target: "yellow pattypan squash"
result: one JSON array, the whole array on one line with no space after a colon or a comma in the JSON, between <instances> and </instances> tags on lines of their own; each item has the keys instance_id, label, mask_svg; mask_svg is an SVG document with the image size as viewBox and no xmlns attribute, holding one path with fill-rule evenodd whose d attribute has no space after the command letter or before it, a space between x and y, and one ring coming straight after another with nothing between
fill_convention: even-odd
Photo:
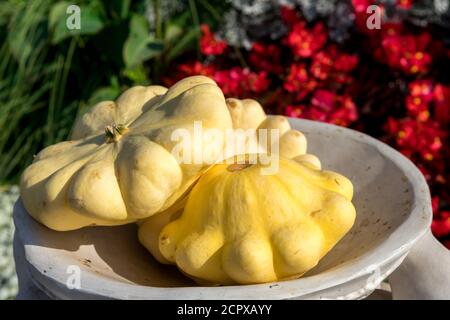
<instances>
[{"instance_id":1,"label":"yellow pattypan squash","mask_svg":"<svg viewBox=\"0 0 450 320\"><path fill-rule=\"evenodd\" d=\"M306 138L300 131L292 129L286 117L266 115L261 105L256 100L250 99L245 99L227 98L226 102L232 121L233 129L251 130L268 129L279 129L279 141L267 141L261 147L261 152L271 151L271 145L277 142L279 148L278 153L280 157L292 158L299 162L316 169L321 169L321 164L319 159L315 156L310 154L306 154L307 144ZM159 250L159 234L163 227L172 220L180 216L186 199L184 197L176 206L172 206L169 210L164 211L139 222L139 239L143 246L145 246L160 263L169 263L162 255ZM229 154L231 158L235 154Z\"/></svg>"},{"instance_id":2,"label":"yellow pattypan squash","mask_svg":"<svg viewBox=\"0 0 450 320\"><path fill-rule=\"evenodd\" d=\"M190 192L182 214L159 216L156 224L140 226L156 232L158 223L164 226L159 234L159 252L155 250L158 261L176 264L181 271L200 282L206 282L212 284L245 284L269 282L298 277L315 266L318 262L351 228L355 219L355 209L351 202L353 191L353 187L350 181L342 175L329 171L321 171L314 167L291 159L279 158L279 170L274 175L261 175L263 165L259 163L230 164L226 163L216 164L205 172ZM149 233L140 231L140 238Z\"/></svg>"},{"instance_id":3,"label":"yellow pattypan squash","mask_svg":"<svg viewBox=\"0 0 450 320\"><path fill-rule=\"evenodd\" d=\"M207 165L199 164L183 164L171 153L178 142L171 137L174 130L183 128L192 133L195 121L201 121L203 128L230 129L232 124L223 94L217 85L210 79L201 75L182 79L168 90L162 86L134 87L124 92L116 101L104 101L95 106L75 123L70 142L66 141L47 147L36 156L33 163L24 171L21 180L21 197L27 211L37 220L50 228L57 230L71 230L90 225L116 225L135 221L165 210L175 203L180 197L195 181ZM213 155L222 153L223 141L209 138L207 142L208 151ZM186 150L180 150L194 156L205 151L197 148L205 148L205 143L193 144Z\"/></svg>"}]
</instances>

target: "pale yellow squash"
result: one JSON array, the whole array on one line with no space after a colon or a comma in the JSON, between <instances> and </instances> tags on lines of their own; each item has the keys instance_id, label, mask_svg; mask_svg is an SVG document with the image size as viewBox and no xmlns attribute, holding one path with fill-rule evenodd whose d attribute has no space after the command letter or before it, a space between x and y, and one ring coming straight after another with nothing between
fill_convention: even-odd
<instances>
[{"instance_id":1,"label":"pale yellow squash","mask_svg":"<svg viewBox=\"0 0 450 320\"><path fill-rule=\"evenodd\" d=\"M267 117L262 107L257 100L249 99L245 99L241 100L236 98L229 98L225 100L231 116L234 129L256 129Z\"/></svg>"},{"instance_id":2,"label":"pale yellow squash","mask_svg":"<svg viewBox=\"0 0 450 320\"><path fill-rule=\"evenodd\" d=\"M262 164L217 164L205 172L189 194L187 202L181 215L165 225L159 235L159 251L163 259L157 255L159 261L173 263L186 274L199 281L214 284L246 284L270 282L300 276L315 266L318 262L351 228L355 219L355 209L351 202L353 191L352 183L342 175L328 171L322 171L294 160L280 158L279 169L275 175L261 175Z\"/></svg>"},{"instance_id":3,"label":"pale yellow squash","mask_svg":"<svg viewBox=\"0 0 450 320\"><path fill-rule=\"evenodd\" d=\"M70 140L47 147L36 156L33 163L24 171L21 180L21 197L27 211L37 220L53 230L71 230L91 225L112 225L123 224L147 217L170 208L186 191L208 165L196 162L181 163L172 153L179 142L171 136L178 129L184 129L191 134L194 129L194 121L200 121L203 129L212 128L225 130L233 127L222 91L211 79L200 75L181 80L168 90L162 86L134 87L124 92L115 102L107 101L97 104L76 122ZM223 140L210 139L177 150L191 158L202 159L205 152L211 157L219 156L224 144Z\"/></svg>"},{"instance_id":4,"label":"pale yellow squash","mask_svg":"<svg viewBox=\"0 0 450 320\"><path fill-rule=\"evenodd\" d=\"M283 157L290 158L295 158L297 161L307 163L319 169L321 168L320 160L315 156L310 154L306 154L307 150L307 140L303 133L297 130L292 129L286 117L277 115L266 115L261 105L256 100L250 99L245 99L241 100L234 98L229 98L226 100L233 124L234 130L252 130L256 129L257 133L264 129L268 130L267 140L261 142L261 151L271 153L274 148L274 144L277 144L278 154ZM271 141L270 136L270 129L277 129L279 138L277 141ZM230 158L235 155L229 154Z\"/></svg>"}]
</instances>

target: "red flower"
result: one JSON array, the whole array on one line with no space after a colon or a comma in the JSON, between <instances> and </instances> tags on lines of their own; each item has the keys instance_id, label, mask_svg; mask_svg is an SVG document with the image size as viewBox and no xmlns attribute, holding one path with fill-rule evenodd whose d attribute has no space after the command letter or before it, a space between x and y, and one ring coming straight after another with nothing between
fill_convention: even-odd
<instances>
[{"instance_id":1,"label":"red flower","mask_svg":"<svg viewBox=\"0 0 450 320\"><path fill-rule=\"evenodd\" d=\"M332 119L333 119L332 123L343 126L349 126L354 122L358 120L358 112L356 106L350 96L342 96L340 99L340 107L336 111L332 113Z\"/></svg>"},{"instance_id":2,"label":"red flower","mask_svg":"<svg viewBox=\"0 0 450 320\"><path fill-rule=\"evenodd\" d=\"M239 97L252 96L264 92L270 86L270 80L267 75L267 71L253 72L248 69L244 69L240 67L234 67L230 69L222 70L217 70L217 66L203 64L198 61L194 61L194 62L182 64L177 67L175 77L163 78L164 84L169 86L186 77L196 75L203 75L212 78L221 88L225 95Z\"/></svg>"},{"instance_id":3,"label":"red flower","mask_svg":"<svg viewBox=\"0 0 450 320\"><path fill-rule=\"evenodd\" d=\"M300 21L300 19L295 9L296 8L294 8L287 6L281 6L280 9L280 15L285 24L289 25L293 25L295 23Z\"/></svg>"},{"instance_id":4,"label":"red flower","mask_svg":"<svg viewBox=\"0 0 450 320\"><path fill-rule=\"evenodd\" d=\"M323 80L327 79L329 75L332 71L334 62L331 56L328 51L321 51L314 55L311 65L310 70L312 74L313 75L318 79Z\"/></svg>"},{"instance_id":5,"label":"red flower","mask_svg":"<svg viewBox=\"0 0 450 320\"><path fill-rule=\"evenodd\" d=\"M434 114L435 118L441 125L446 126L450 123L450 86L445 86L441 84L437 84L434 89L433 96L434 94L434 106L435 104Z\"/></svg>"},{"instance_id":6,"label":"red flower","mask_svg":"<svg viewBox=\"0 0 450 320\"><path fill-rule=\"evenodd\" d=\"M288 117L301 118L302 116L302 109L306 108L305 107L304 105L300 105L296 106L292 105L288 105L286 108L285 113Z\"/></svg>"},{"instance_id":7,"label":"red flower","mask_svg":"<svg viewBox=\"0 0 450 320\"><path fill-rule=\"evenodd\" d=\"M441 156L440 152L442 148L442 139L445 135L440 128L438 123L432 120L420 122L413 119L404 119L400 120L389 118L387 128L390 133L396 136L396 142L401 152L410 158L417 154L422 159L426 161L430 161Z\"/></svg>"},{"instance_id":8,"label":"red flower","mask_svg":"<svg viewBox=\"0 0 450 320\"><path fill-rule=\"evenodd\" d=\"M206 55L219 55L223 53L227 47L227 43L224 41L217 40L214 35L210 30L209 26L205 24L201 25L202 36L200 40L200 48L202 53Z\"/></svg>"},{"instance_id":9,"label":"red flower","mask_svg":"<svg viewBox=\"0 0 450 320\"><path fill-rule=\"evenodd\" d=\"M392 67L400 69L409 74L423 73L427 72L431 63L431 55L426 51L430 44L431 37L428 33L424 33L418 36L410 35L400 35L396 34L392 35L385 33L381 42L384 54L384 56L379 55L379 57Z\"/></svg>"},{"instance_id":10,"label":"red flower","mask_svg":"<svg viewBox=\"0 0 450 320\"><path fill-rule=\"evenodd\" d=\"M267 72L278 73L282 72L283 70L280 60L281 50L279 46L272 44L265 45L256 41L252 46L250 53L249 58L250 63L257 69L267 71Z\"/></svg>"},{"instance_id":11,"label":"red flower","mask_svg":"<svg viewBox=\"0 0 450 320\"><path fill-rule=\"evenodd\" d=\"M268 88L270 81L267 76L267 72L263 71L257 73L253 72L248 69L244 69L240 67L234 67L227 70L219 70L214 73L213 78L221 88L224 94L228 96L243 97L247 96L251 93L256 94L264 92Z\"/></svg>"},{"instance_id":12,"label":"red flower","mask_svg":"<svg viewBox=\"0 0 450 320\"><path fill-rule=\"evenodd\" d=\"M334 66L335 70L343 72L349 72L353 71L356 67L358 63L358 57L357 55L353 55L342 53L340 53L334 62Z\"/></svg>"},{"instance_id":13,"label":"red flower","mask_svg":"<svg viewBox=\"0 0 450 320\"><path fill-rule=\"evenodd\" d=\"M317 84L315 80L310 78L306 69L305 64L301 63L291 65L289 73L284 82L283 85L286 91L296 93L296 99L301 100L314 90Z\"/></svg>"},{"instance_id":14,"label":"red flower","mask_svg":"<svg viewBox=\"0 0 450 320\"><path fill-rule=\"evenodd\" d=\"M440 199L438 196L433 196L432 199L432 207L433 215L436 215L437 217L438 214Z\"/></svg>"},{"instance_id":15,"label":"red flower","mask_svg":"<svg viewBox=\"0 0 450 320\"><path fill-rule=\"evenodd\" d=\"M417 80L409 84L409 91L412 96L420 96L428 103L432 100L433 96L433 88L432 81L430 80Z\"/></svg>"},{"instance_id":16,"label":"red flower","mask_svg":"<svg viewBox=\"0 0 450 320\"><path fill-rule=\"evenodd\" d=\"M418 73L423 73L428 71L429 66L431 62L431 57L428 53L421 51L414 51L412 52L406 52L400 60L400 64L403 70L407 73L413 74Z\"/></svg>"},{"instance_id":17,"label":"red flower","mask_svg":"<svg viewBox=\"0 0 450 320\"><path fill-rule=\"evenodd\" d=\"M198 61L193 61L195 62L190 62L178 65L176 71L175 76L169 77L163 77L162 80L165 86L171 86L180 80L186 77L196 75L202 75L212 77L215 71L214 67L210 65L205 65Z\"/></svg>"},{"instance_id":18,"label":"red flower","mask_svg":"<svg viewBox=\"0 0 450 320\"><path fill-rule=\"evenodd\" d=\"M336 99L337 99L336 95L332 92L327 90L324 90L320 89L322 90L317 90L311 100L312 105L319 108L320 109L327 112L332 111L333 108L334 110Z\"/></svg>"},{"instance_id":19,"label":"red flower","mask_svg":"<svg viewBox=\"0 0 450 320\"><path fill-rule=\"evenodd\" d=\"M410 9L412 7L413 1L414 0L397 0L397 3L396 3L399 8L406 9Z\"/></svg>"},{"instance_id":20,"label":"red flower","mask_svg":"<svg viewBox=\"0 0 450 320\"><path fill-rule=\"evenodd\" d=\"M310 71L317 79L324 80L329 79L337 83L350 83L353 79L347 74L355 69L358 63L358 58L356 55L352 55L340 52L335 45L329 45L326 49L319 52L313 56L312 62L310 67Z\"/></svg>"},{"instance_id":21,"label":"red flower","mask_svg":"<svg viewBox=\"0 0 450 320\"><path fill-rule=\"evenodd\" d=\"M304 58L310 57L312 55L323 47L327 40L327 32L325 27L323 23L319 22L314 25L312 29L308 29L305 22L301 21L294 24L286 39L286 43L292 50L295 55Z\"/></svg>"},{"instance_id":22,"label":"red flower","mask_svg":"<svg viewBox=\"0 0 450 320\"><path fill-rule=\"evenodd\" d=\"M383 37L390 37L397 36L401 35L404 31L404 25L401 23L391 22L388 22L384 23L380 31L381 31Z\"/></svg>"},{"instance_id":23,"label":"red flower","mask_svg":"<svg viewBox=\"0 0 450 320\"><path fill-rule=\"evenodd\" d=\"M429 105L433 98L433 86L431 80L417 80L409 84L409 90L410 94L406 98L406 106L408 111L410 115L414 117L420 121L427 121L430 115Z\"/></svg>"},{"instance_id":24,"label":"red flower","mask_svg":"<svg viewBox=\"0 0 450 320\"><path fill-rule=\"evenodd\" d=\"M373 2L375 1L367 0L352 0L352 3L355 13L366 13L367 7L375 3Z\"/></svg>"},{"instance_id":25,"label":"red flower","mask_svg":"<svg viewBox=\"0 0 450 320\"><path fill-rule=\"evenodd\" d=\"M261 93L266 91L270 84L270 81L267 76L267 72L263 71L257 73L251 72L249 73L248 78L248 82L250 90L255 93Z\"/></svg>"},{"instance_id":26,"label":"red flower","mask_svg":"<svg viewBox=\"0 0 450 320\"><path fill-rule=\"evenodd\" d=\"M433 233L436 237L440 238L446 236L450 234L450 217L443 219L437 219L433 220L431 227Z\"/></svg>"},{"instance_id":27,"label":"red flower","mask_svg":"<svg viewBox=\"0 0 450 320\"><path fill-rule=\"evenodd\" d=\"M410 114L418 120L420 121L424 121L428 120L430 114L428 108L428 104L426 103L419 97L408 96L406 99L406 105Z\"/></svg>"},{"instance_id":28,"label":"red flower","mask_svg":"<svg viewBox=\"0 0 450 320\"><path fill-rule=\"evenodd\" d=\"M384 17L384 5L373 0L352 0L352 3L355 16L355 24L360 31L366 34L376 34L378 30L376 29L369 29L367 26L367 22L371 14L373 14L373 11L367 11L368 7L376 4L380 14Z\"/></svg>"},{"instance_id":29,"label":"red flower","mask_svg":"<svg viewBox=\"0 0 450 320\"><path fill-rule=\"evenodd\" d=\"M356 107L350 97L346 96L339 96L332 92L327 90L320 89L315 92L311 100L311 104L309 107L301 106L288 106L285 113L290 116L304 117L309 119L331 123L343 126L348 126L358 119L358 115Z\"/></svg>"},{"instance_id":30,"label":"red flower","mask_svg":"<svg viewBox=\"0 0 450 320\"><path fill-rule=\"evenodd\" d=\"M183 78L187 76L198 75L212 76L214 72L214 67L203 64L198 61L193 62L195 63L188 63L179 65L178 70L184 74Z\"/></svg>"}]
</instances>

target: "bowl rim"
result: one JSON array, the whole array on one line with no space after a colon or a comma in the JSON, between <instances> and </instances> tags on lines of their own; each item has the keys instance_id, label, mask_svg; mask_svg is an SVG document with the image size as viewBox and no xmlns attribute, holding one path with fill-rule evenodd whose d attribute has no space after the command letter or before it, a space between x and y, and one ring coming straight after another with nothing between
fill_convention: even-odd
<instances>
[{"instance_id":1,"label":"bowl rim","mask_svg":"<svg viewBox=\"0 0 450 320\"><path fill-rule=\"evenodd\" d=\"M424 177L419 170L410 160L388 145L366 134L355 130L321 122L303 119L289 118L292 128L301 130L307 134L309 128L316 127L321 131L330 133L335 132L342 134L347 138L373 146L382 156L390 159L410 182L414 196L410 214L385 240L373 249L363 254L349 264L344 263L315 275L297 279L260 284L207 287L203 286L171 287L154 287L122 282L99 276L90 270L83 270L85 279L83 283L90 283L89 280L95 281L93 286L83 286L78 292L99 297L125 299L129 298L146 299L282 299L299 297L313 292L335 287L346 282L372 274L377 267L384 265L404 255L428 230L431 224L432 218L431 198L428 186ZM61 274L48 272L44 274L36 265L32 252L33 246L25 245L26 260L43 276L62 289L60 285L66 286ZM16 210L26 212L19 198L14 210L14 219L18 233L20 239L26 239L27 235L17 216Z\"/></svg>"}]
</instances>

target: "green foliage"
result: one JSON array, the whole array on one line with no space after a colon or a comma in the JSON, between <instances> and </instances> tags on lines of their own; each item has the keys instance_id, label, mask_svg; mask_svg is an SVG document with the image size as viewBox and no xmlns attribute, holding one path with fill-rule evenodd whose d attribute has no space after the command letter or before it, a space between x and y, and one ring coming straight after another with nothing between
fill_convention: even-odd
<instances>
[{"instance_id":1,"label":"green foliage","mask_svg":"<svg viewBox=\"0 0 450 320\"><path fill-rule=\"evenodd\" d=\"M32 160L33 156L44 147L67 138L74 120L89 107L102 100L113 100L129 86L158 83L174 59L195 49L200 35L199 24L204 22L213 23L219 20L225 7L223 1L175 0L183 9L173 12L162 12L163 4L161 0L89 0L67 1L41 0L5 0L0 2L0 183L17 182L22 171ZM80 29L68 30L67 19L73 19L74 11L68 7L73 4L80 7ZM154 20L148 18L149 9L156 15Z\"/></svg>"},{"instance_id":2,"label":"green foliage","mask_svg":"<svg viewBox=\"0 0 450 320\"><path fill-rule=\"evenodd\" d=\"M52 6L49 15L49 22L48 26L52 33L51 40L53 44L56 44L67 38L77 35L84 35L95 34L101 30L105 26L103 12L103 7L99 1L92 1L80 11L80 29L69 29L66 22L69 14L74 12L69 10L71 3L69 2L59 2Z\"/></svg>"},{"instance_id":3,"label":"green foliage","mask_svg":"<svg viewBox=\"0 0 450 320\"><path fill-rule=\"evenodd\" d=\"M148 23L145 17L134 13L131 18L129 35L124 45L123 56L126 67L135 67L140 64L149 59L160 55L164 49L164 42L156 38L148 32L149 28Z\"/></svg>"}]
</instances>

